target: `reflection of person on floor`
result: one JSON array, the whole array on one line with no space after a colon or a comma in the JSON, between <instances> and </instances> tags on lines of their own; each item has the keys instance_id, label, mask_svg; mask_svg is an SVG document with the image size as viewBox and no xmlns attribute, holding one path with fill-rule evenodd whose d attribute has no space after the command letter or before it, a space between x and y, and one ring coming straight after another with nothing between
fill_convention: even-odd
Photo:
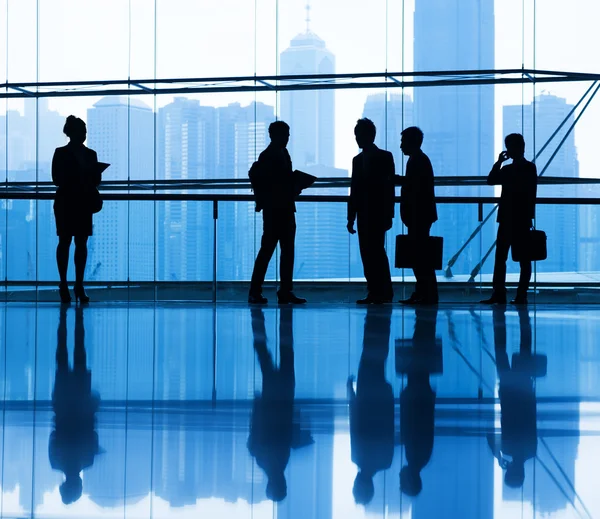
<instances>
[{"instance_id":1,"label":"reflection of person on floor","mask_svg":"<svg viewBox=\"0 0 600 519\"><path fill-rule=\"evenodd\" d=\"M51 467L64 473L66 478L59 488L64 503L69 504L78 500L82 494L82 480L80 476L82 471L92 466L96 455L100 453L97 434L95 430L95 415L100 399L91 391L91 373L86 366L86 355L84 337L83 309L79 306L76 310L74 360L73 369L69 368L67 344L66 307L61 307L57 338L55 383L52 395L52 401L54 413L54 428L49 440L49 456Z\"/></svg>"},{"instance_id":2,"label":"reflection of person on floor","mask_svg":"<svg viewBox=\"0 0 600 519\"><path fill-rule=\"evenodd\" d=\"M434 441L434 416L436 395L431 386L430 381L431 365L436 355L436 332L437 310L434 306L429 308L417 308L413 340L413 360L406 373L407 383L400 395L400 426L401 442L405 449L406 464L400 471L400 488L403 493L409 496L416 496L422 491L422 483L420 472L428 464L432 454Z\"/></svg>"},{"instance_id":3,"label":"reflection of person on floor","mask_svg":"<svg viewBox=\"0 0 600 519\"><path fill-rule=\"evenodd\" d=\"M506 345L506 328L505 307L499 306L494 308L493 314L495 354L499 384L499 395L501 411L501 435L488 435L488 443L500 466L506 470L505 477L506 486L517 488L523 486L525 474L524 467L526 460L536 457L537 447L537 422L536 399L533 376L535 376L534 362L540 358L532 355L532 333L529 315L526 306L518 309L520 328L520 353L512 359L512 368L509 362Z\"/></svg>"},{"instance_id":4,"label":"reflection of person on floor","mask_svg":"<svg viewBox=\"0 0 600 519\"><path fill-rule=\"evenodd\" d=\"M299 422L295 418L294 405L295 383L293 339L293 311L291 307L281 307L280 311L279 337L280 341L280 366L277 368L267 347L267 340L263 310L259 308L251 308L254 348L259 361L262 375L262 393L254 399L251 421L250 434L247 444L250 454L255 458L257 463L264 471L268 479L266 492L269 499L276 502L282 501L287 495L287 485L284 473L290 457L291 449L313 444L313 440L309 432L301 430Z\"/></svg>"},{"instance_id":5,"label":"reflection of person on floor","mask_svg":"<svg viewBox=\"0 0 600 519\"><path fill-rule=\"evenodd\" d=\"M348 378L348 391L350 403L350 429L352 461L356 464L359 470L354 483L353 493L356 503L367 505L374 496L373 478L377 472L389 469L393 460L394 448L394 400L392 387L385 377L385 366L389 349L391 314L391 306L368 306L364 322L363 349L358 370L356 392L353 387L353 377Z\"/></svg>"}]
</instances>

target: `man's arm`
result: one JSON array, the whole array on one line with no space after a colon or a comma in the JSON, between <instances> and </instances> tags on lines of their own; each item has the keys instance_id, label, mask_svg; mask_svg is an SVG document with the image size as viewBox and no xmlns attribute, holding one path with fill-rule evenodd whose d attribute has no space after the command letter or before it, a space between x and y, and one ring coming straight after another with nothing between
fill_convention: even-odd
<instances>
[{"instance_id":1,"label":"man's arm","mask_svg":"<svg viewBox=\"0 0 600 519\"><path fill-rule=\"evenodd\" d=\"M350 403L352 404L356 398L356 395L355 391L354 386L355 377L352 375L348 377L347 382L347 396Z\"/></svg>"},{"instance_id":2,"label":"man's arm","mask_svg":"<svg viewBox=\"0 0 600 519\"><path fill-rule=\"evenodd\" d=\"M394 159L392 154L388 152L386 157L385 180L386 184L385 189L386 203L386 207L389 212L388 217L392 219L394 218L395 206L395 168Z\"/></svg>"},{"instance_id":3,"label":"man's arm","mask_svg":"<svg viewBox=\"0 0 600 519\"><path fill-rule=\"evenodd\" d=\"M348 201L347 220L347 228L350 233L353 234L357 231L354 230L354 224L356 217L357 210L356 205L356 172L357 158L359 157L354 157L352 165L351 180L350 192Z\"/></svg>"},{"instance_id":4,"label":"man's arm","mask_svg":"<svg viewBox=\"0 0 600 519\"><path fill-rule=\"evenodd\" d=\"M531 172L529 180L528 178L527 194L527 198L529 205L530 211L530 218L533 219L535 218L535 209L537 193L537 184L538 178L536 165L533 163L531 163Z\"/></svg>"},{"instance_id":5,"label":"man's arm","mask_svg":"<svg viewBox=\"0 0 600 519\"><path fill-rule=\"evenodd\" d=\"M503 176L501 172L502 164L509 158L506 151L502 151L499 155L497 160L492 169L488 175L487 180L487 185L502 185L503 181Z\"/></svg>"},{"instance_id":6,"label":"man's arm","mask_svg":"<svg viewBox=\"0 0 600 519\"><path fill-rule=\"evenodd\" d=\"M407 167L406 183L411 187L410 195L412 200L410 215L412 224L416 224L421 221L430 202L430 194L433 183L433 170L429 159L424 155L420 155L411 161L411 167Z\"/></svg>"},{"instance_id":7,"label":"man's arm","mask_svg":"<svg viewBox=\"0 0 600 519\"><path fill-rule=\"evenodd\" d=\"M349 421L351 437L355 433L357 425L356 408L357 404L356 399L356 393L354 387L354 383L355 379L353 375L350 375L347 380L347 393L349 408Z\"/></svg>"}]
</instances>

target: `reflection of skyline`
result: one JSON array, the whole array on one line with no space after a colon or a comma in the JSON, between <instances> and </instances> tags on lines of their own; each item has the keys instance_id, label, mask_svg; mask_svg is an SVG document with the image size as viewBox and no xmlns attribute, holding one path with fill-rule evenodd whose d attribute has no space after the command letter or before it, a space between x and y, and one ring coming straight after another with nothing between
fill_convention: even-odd
<instances>
[{"instance_id":1,"label":"reflection of skyline","mask_svg":"<svg viewBox=\"0 0 600 519\"><path fill-rule=\"evenodd\" d=\"M249 319L236 310L224 309L218 313L216 408L212 409L212 308L163 308L155 310L130 308L128 315L117 307L87 309L86 344L94 388L108 400L98 415L98 435L105 452L84 475L84 498L108 508L139 503L151 494L175 507L213 498L228 502L261 503L265 482L258 469L252 470L246 446L251 399L260 382L249 339ZM54 361L52 346L58 311L50 307L27 310L12 306L0 313L0 336L9 346L0 384L6 388L7 407L4 424L4 492L19 490L20 505L26 510L48 500L59 484L60 475L51 470L46 455L52 424L48 404L53 381ZM332 453L334 434L348 434L331 403L345 386L350 348L350 367L356 368L361 350L354 341L361 336L361 314L354 312L349 325L347 312L309 310L298 313L295 331L297 398L308 403L307 418L316 431L314 456L308 451L291 457L289 468L289 517L297 517L295 508L327 506L320 501L336 491L336 457L350 457L350 452ZM493 460L471 414L441 417L431 461L423 472L423 500L413 506L414 513L423 514L428 510L459 510L462 517L485 517L484 498L476 509L466 493L471 488L480 488L485 494ZM589 352L595 338L595 310L567 323L559 322L553 312L537 311L536 348L548 356L548 378L538 381L537 398L593 396L597 388ZM433 380L440 398L476 398L479 381L459 355L448 349L444 355L444 375ZM494 366L481 350L481 341L469 312L452 312L458 349L474 367L483 362L484 387L495 385ZM574 494L558 492L552 477L538 467L535 474L528 472L527 479L536 481L536 507L549 513L564 509ZM576 436L545 437L563 473L575 484L579 440ZM401 452L396 448L392 469L376 480L378 498L370 512L386 504L391 514L399 504L396 496ZM394 312L392 336L410 336L415 319L409 311L399 324ZM508 352L518 347L519 335L515 313L507 312ZM276 352L276 310L265 310L269 349ZM484 314L480 329L488 348L493 347L491 317ZM440 314L437 333L447 345L452 345L445 314ZM446 485L448 476L459 469L464 472L460 491ZM562 430L563 422L550 418L539 430ZM541 448L542 460L553 469L548 454ZM514 500L516 496L503 492L505 502ZM540 413L550 409L542 401ZM583 361L590 369L580 369ZM313 475L319 473L318 485Z\"/></svg>"}]
</instances>

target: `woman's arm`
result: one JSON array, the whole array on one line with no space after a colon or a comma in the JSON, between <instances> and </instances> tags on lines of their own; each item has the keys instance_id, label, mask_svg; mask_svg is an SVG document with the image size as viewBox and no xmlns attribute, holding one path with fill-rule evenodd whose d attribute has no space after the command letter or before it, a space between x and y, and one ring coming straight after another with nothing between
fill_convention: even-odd
<instances>
[{"instance_id":1,"label":"woman's arm","mask_svg":"<svg viewBox=\"0 0 600 519\"><path fill-rule=\"evenodd\" d=\"M52 180L55 185L59 187L63 184L64 180L64 162L61 156L62 155L58 147L54 153L52 163L51 172L52 176Z\"/></svg>"},{"instance_id":2,"label":"woman's arm","mask_svg":"<svg viewBox=\"0 0 600 519\"><path fill-rule=\"evenodd\" d=\"M97 153L93 150L90 149L91 153L92 161L92 182L95 187L99 186L102 180L102 176L100 170L98 166L98 162Z\"/></svg>"}]
</instances>

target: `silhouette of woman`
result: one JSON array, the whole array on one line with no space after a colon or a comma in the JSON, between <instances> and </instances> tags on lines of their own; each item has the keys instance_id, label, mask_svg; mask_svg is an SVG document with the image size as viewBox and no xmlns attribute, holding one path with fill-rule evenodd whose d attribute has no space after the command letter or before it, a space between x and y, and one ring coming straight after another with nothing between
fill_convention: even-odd
<instances>
[{"instance_id":1,"label":"silhouette of woman","mask_svg":"<svg viewBox=\"0 0 600 519\"><path fill-rule=\"evenodd\" d=\"M82 480L79 473L92 466L96 455L102 452L99 447L97 434L95 430L95 416L99 403L99 397L91 391L91 372L87 369L84 336L83 309L77 307L75 322L75 341L73 369L69 369L67 343L66 309L63 305L61 309L57 336L56 365L55 381L52 395L52 402L54 413L54 429L51 434L49 444L49 456L51 467L64 473L66 478L60 487L60 493L64 504L70 504L78 500L82 494Z\"/></svg>"},{"instance_id":2,"label":"silhouette of woman","mask_svg":"<svg viewBox=\"0 0 600 519\"><path fill-rule=\"evenodd\" d=\"M93 221L93 212L90 205L90 193L100 184L101 176L96 152L84 146L87 134L85 122L71 114L66 120L63 131L71 140L68 144L55 150L52 165L52 179L57 188L54 205L57 233L59 239L56 255L60 281L59 292L62 303L71 303L71 298L67 282L67 274L70 245L73 238L75 239L75 248L74 259L76 275L74 290L75 298L82 303L88 303L89 299L84 290L83 281L87 258L87 239L92 235Z\"/></svg>"}]
</instances>

